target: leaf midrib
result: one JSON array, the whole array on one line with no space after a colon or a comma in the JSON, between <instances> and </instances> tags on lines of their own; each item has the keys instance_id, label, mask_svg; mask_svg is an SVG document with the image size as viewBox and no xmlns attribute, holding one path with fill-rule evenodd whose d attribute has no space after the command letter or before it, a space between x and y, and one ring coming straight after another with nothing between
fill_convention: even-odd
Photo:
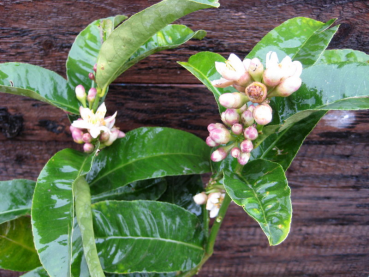
<instances>
[{"instance_id":1,"label":"leaf midrib","mask_svg":"<svg viewBox=\"0 0 369 277\"><path fill-rule=\"evenodd\" d=\"M36 253L36 250L29 247L29 246L22 244L17 241L15 241L3 235L0 235L0 238L2 238L22 247L25 249L26 249L32 252Z\"/></svg>"}]
</instances>

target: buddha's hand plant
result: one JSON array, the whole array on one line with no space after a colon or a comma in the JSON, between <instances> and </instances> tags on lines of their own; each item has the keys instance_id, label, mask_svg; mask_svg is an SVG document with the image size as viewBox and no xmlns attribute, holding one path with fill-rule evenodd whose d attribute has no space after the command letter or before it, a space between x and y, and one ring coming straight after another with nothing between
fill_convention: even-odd
<instances>
[{"instance_id":1,"label":"buddha's hand plant","mask_svg":"<svg viewBox=\"0 0 369 277\"><path fill-rule=\"evenodd\" d=\"M189 133L169 128L140 128L124 133L115 124L116 112L108 111L104 103L110 84L127 69L145 57L160 50L173 48L193 38L203 38L205 31L194 32L184 25L167 25L180 17L197 10L219 6L215 0L165 0L129 18L122 16L94 21L78 35L70 51L67 62L67 80L53 72L30 64L10 63L0 64L0 91L34 98L51 104L69 113L72 139L83 146L82 152L66 149L54 154L41 171L37 181L19 179L0 182L0 268L18 271L30 271L22 276L104 276L167 277L195 275L212 254L216 237L231 200L240 206L260 224L271 245L279 244L287 237L290 228L292 212L290 193L285 174L304 139L328 109L365 109L369 107L367 80L369 74L367 54L350 50L325 50L338 27L329 28L335 20L324 23L304 18L291 19L275 29L263 38L243 61L232 54L227 62L221 55L208 52L199 53L191 57L188 63L180 63L190 71L214 93L223 123L212 123L208 126L209 136L205 141ZM201 177L202 173L212 173L204 189ZM215 219L210 225L209 217Z\"/></svg>"}]
</instances>

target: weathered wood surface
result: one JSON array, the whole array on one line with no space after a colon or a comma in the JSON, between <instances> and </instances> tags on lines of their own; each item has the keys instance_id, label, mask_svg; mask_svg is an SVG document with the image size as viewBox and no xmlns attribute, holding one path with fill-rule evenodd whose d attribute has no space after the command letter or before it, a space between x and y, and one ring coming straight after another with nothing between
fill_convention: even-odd
<instances>
[{"instance_id":1,"label":"weathered wood surface","mask_svg":"<svg viewBox=\"0 0 369 277\"><path fill-rule=\"evenodd\" d=\"M353 112L330 112L309 136L287 173L292 190L294 213L291 233L285 242L275 247L269 247L266 239L258 225L237 206L231 205L218 239L214 257L208 262L199 276L369 276L369 147L368 140L369 132L368 111ZM234 1L221 1L221 8L203 11L190 15L178 21L195 29L206 29L209 35L202 41L193 41L177 49L157 54L145 60L130 70L111 88L107 103L109 111L119 110L117 121L122 130L127 131L142 126L164 126L182 129L205 138L207 123L219 121L213 96L189 74L176 64L177 60L186 61L190 55L203 50L214 51L226 56L232 51L242 56L249 52L254 44L273 27L294 16L306 16L325 21L336 16L342 28L331 44L335 48L353 48L369 53L369 1ZM92 20L121 13L130 15L158 1L63 1L6 1L0 2L0 62L13 61L26 62L46 67L65 76L65 61L69 49L77 33ZM57 151L66 147L80 148L71 141L66 114L57 109L37 101L18 96L0 94L0 108L7 108L7 119L11 118L15 123L20 115L23 119L23 127L17 137L8 138L0 133L0 181L19 177L35 179L45 163ZM0 276L19 276L10 272L0 271ZM2 121L0 126L4 132L5 127Z\"/></svg>"}]
</instances>

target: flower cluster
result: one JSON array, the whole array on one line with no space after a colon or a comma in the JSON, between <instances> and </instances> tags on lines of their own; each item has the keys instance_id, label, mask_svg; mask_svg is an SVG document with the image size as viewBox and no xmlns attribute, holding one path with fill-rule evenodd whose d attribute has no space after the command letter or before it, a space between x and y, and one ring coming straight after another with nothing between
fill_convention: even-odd
<instances>
[{"instance_id":1,"label":"flower cluster","mask_svg":"<svg viewBox=\"0 0 369 277\"><path fill-rule=\"evenodd\" d=\"M217 62L215 64L217 71L221 74L222 78L211 83L215 86L223 88L229 86L233 86L238 92L222 94L219 98L219 103L227 109L221 115L222 123L211 123L208 127L209 135L205 142L211 147L221 146L214 151L211 156L211 161L218 162L226 158L229 152L232 157L236 158L241 165L245 165L249 160L254 146L253 142L258 136L262 126L271 122L273 112L268 100L273 96L287 97L297 90L301 85L302 64L297 61L292 61L290 57L286 57L279 63L276 52L269 52L266 57L266 70L258 58L241 60L236 55L231 54L229 58L225 63ZM252 102L252 104L247 105L248 102Z\"/></svg>"}]
</instances>

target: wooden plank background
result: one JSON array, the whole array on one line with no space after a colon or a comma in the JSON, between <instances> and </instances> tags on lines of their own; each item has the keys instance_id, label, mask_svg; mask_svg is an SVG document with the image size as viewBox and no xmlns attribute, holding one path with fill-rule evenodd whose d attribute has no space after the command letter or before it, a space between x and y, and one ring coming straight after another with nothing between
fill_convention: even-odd
<instances>
[{"instance_id":1,"label":"wooden plank background","mask_svg":"<svg viewBox=\"0 0 369 277\"><path fill-rule=\"evenodd\" d=\"M231 205L216 244L215 254L200 273L200 277L215 276L354 276L367 277L369 273L369 146L368 142L369 130L368 111L346 112L333 111L327 114L305 142L287 174L291 186L294 213L291 232L287 240L279 246L269 247L266 239L258 225L235 205ZM175 61L185 61L196 52L208 50L219 53L226 57L232 52L244 57L268 31L291 17L304 16L323 21L336 18L341 27L331 44L330 48L351 48L369 53L369 1L340 0L335 1L243 0L222 0L220 9L211 9L191 14L176 22L187 25L195 30L202 29L208 31L207 37L201 41L192 41L177 49L159 53L146 59L131 69L112 86L107 101L108 111L118 110L117 124L125 132L141 126L166 126L189 131L203 138L207 136L206 126L211 122L219 122L215 102L210 92L191 75L178 65ZM0 62L18 61L43 66L65 76L65 63L68 52L77 33L95 19L121 14L130 15L159 1L143 1L114 0L96 1L6 0L0 2ZM34 100L0 93L0 180L19 178L36 179L43 166L54 153L66 147L79 148L71 139L66 115L58 109ZM20 275L7 271L0 271L2 277ZM20 134L11 138L6 137L17 132L20 126Z\"/></svg>"}]
</instances>

